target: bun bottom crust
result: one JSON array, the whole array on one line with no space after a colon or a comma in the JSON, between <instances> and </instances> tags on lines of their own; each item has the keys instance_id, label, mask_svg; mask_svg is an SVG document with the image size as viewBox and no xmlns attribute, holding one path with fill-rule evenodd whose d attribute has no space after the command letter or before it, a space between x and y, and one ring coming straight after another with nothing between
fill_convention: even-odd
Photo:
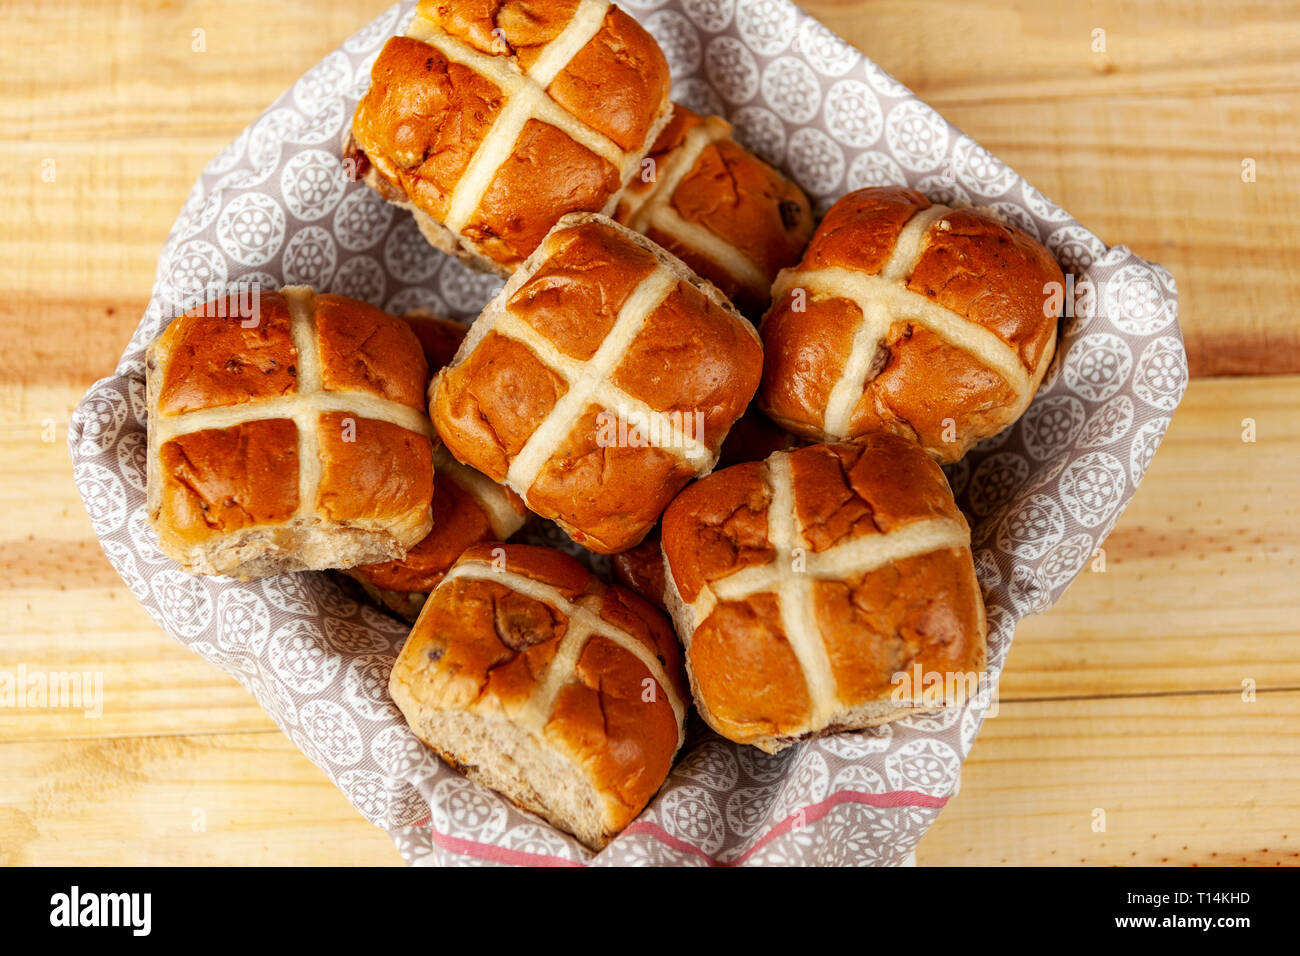
<instances>
[{"instance_id":1,"label":"bun bottom crust","mask_svg":"<svg viewBox=\"0 0 1300 956\"><path fill-rule=\"evenodd\" d=\"M960 705L961 701L947 701L943 708L890 701L877 701L844 711L829 725L818 730L795 736L763 737L745 742L768 754L776 754L796 743L842 733L864 730L913 716L925 716L939 713L947 707ZM691 674L692 688L694 693L694 678ZM710 719L701 712L707 724Z\"/></svg>"},{"instance_id":2,"label":"bun bottom crust","mask_svg":"<svg viewBox=\"0 0 1300 956\"><path fill-rule=\"evenodd\" d=\"M407 550L402 541L389 532L327 524L314 516L296 517L281 525L242 529L188 550L178 549L163 542L163 550L188 572L205 575L229 575L248 580L288 572L334 569L403 558Z\"/></svg>"}]
</instances>

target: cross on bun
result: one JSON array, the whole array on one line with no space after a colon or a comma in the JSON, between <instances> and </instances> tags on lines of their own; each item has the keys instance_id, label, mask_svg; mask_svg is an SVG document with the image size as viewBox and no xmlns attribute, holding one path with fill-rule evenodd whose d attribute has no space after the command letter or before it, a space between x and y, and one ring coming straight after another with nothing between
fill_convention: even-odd
<instances>
[{"instance_id":1,"label":"cross on bun","mask_svg":"<svg viewBox=\"0 0 1300 956\"><path fill-rule=\"evenodd\" d=\"M614 553L634 546L645 536L674 495L692 478L709 473L728 430L744 410L761 378L762 348L754 329L718 291L650 241L600 215L566 215L478 318L452 365L439 372L430 388L430 410L439 434L452 456L517 492L531 511L554 520L577 542L596 552Z\"/></svg>"},{"instance_id":2,"label":"cross on bun","mask_svg":"<svg viewBox=\"0 0 1300 956\"><path fill-rule=\"evenodd\" d=\"M432 430L422 402L429 369L417 339L405 323L365 303L335 295L316 295L308 287L287 287L279 292L257 291L247 304L241 295L213 301L173 321L147 350L148 456L148 513L163 552L193 573L257 577L288 571L347 567L399 557L428 533L433 489Z\"/></svg>"},{"instance_id":3,"label":"cross on bun","mask_svg":"<svg viewBox=\"0 0 1300 956\"><path fill-rule=\"evenodd\" d=\"M523 526L528 513L516 494L457 461L435 440L433 455L435 473L431 531L401 559L355 568L345 572L360 583L374 601L413 622L427 597L459 557L473 543L505 541ZM445 366L452 358L468 331L466 325L420 311L403 315L421 343L431 370Z\"/></svg>"},{"instance_id":4,"label":"cross on bun","mask_svg":"<svg viewBox=\"0 0 1300 956\"><path fill-rule=\"evenodd\" d=\"M687 488L666 511L662 527L668 606L686 648L687 667L695 703L704 720L724 737L774 753L800 739L871 726L957 702L985 669L985 613L969 547L969 529L938 466L911 440L880 432L851 443L814 445L718 471ZM931 675L939 675L941 691L934 690Z\"/></svg>"},{"instance_id":5,"label":"cross on bun","mask_svg":"<svg viewBox=\"0 0 1300 956\"><path fill-rule=\"evenodd\" d=\"M635 20L606 0L422 0L404 37L390 38L374 64L371 85L355 112L346 153L357 165L355 172L390 200L413 210L422 232L432 244L480 268L507 276L538 244L553 224L567 212L612 210L616 193L638 169L638 164L669 117L669 68L656 42Z\"/></svg>"},{"instance_id":6,"label":"cross on bun","mask_svg":"<svg viewBox=\"0 0 1300 956\"><path fill-rule=\"evenodd\" d=\"M741 462L761 461L774 451L791 449L803 443L778 427L752 404L729 431L721 449L717 467L722 469ZM612 556L611 570L618 581L658 607L665 608L665 572L660 531L657 527L637 546Z\"/></svg>"},{"instance_id":7,"label":"cross on bun","mask_svg":"<svg viewBox=\"0 0 1300 956\"><path fill-rule=\"evenodd\" d=\"M987 209L937 206L915 191L895 186L854 191L836 202L824 218L798 266L781 272L773 289L773 304L761 324L767 359L758 403L781 426L814 440L832 441L884 430L914 438L939 462L957 461L977 442L1003 430L1024 413L1055 352L1057 316L1045 305L1065 283L1059 265L1039 242Z\"/></svg>"},{"instance_id":8,"label":"cross on bun","mask_svg":"<svg viewBox=\"0 0 1300 956\"><path fill-rule=\"evenodd\" d=\"M680 104L674 104L672 118L655 142L639 176L634 176L620 195L614 218L652 239L722 290L743 313L757 319L769 305L771 286L779 271L797 261L813 233L813 218L807 197L798 186L736 142L731 135L731 125L717 116L702 117Z\"/></svg>"},{"instance_id":9,"label":"cross on bun","mask_svg":"<svg viewBox=\"0 0 1300 956\"><path fill-rule=\"evenodd\" d=\"M640 812L663 783L683 739L688 699L678 644L664 615L628 591L606 586L568 555L542 547L484 544L470 548L430 596L392 670L389 689L393 699L418 737L459 771L572 834L591 849L600 849Z\"/></svg>"}]
</instances>

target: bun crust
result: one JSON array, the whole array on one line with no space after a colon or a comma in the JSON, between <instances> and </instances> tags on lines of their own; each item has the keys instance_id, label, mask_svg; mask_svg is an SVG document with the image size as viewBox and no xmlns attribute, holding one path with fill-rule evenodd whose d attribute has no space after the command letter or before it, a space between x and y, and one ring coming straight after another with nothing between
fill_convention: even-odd
<instances>
[{"instance_id":1,"label":"bun crust","mask_svg":"<svg viewBox=\"0 0 1300 956\"><path fill-rule=\"evenodd\" d=\"M726 433L745 408L761 376L762 352L756 333L717 290L649 241L601 216L576 214L565 217L481 315L451 365L439 372L430 388L430 410L440 436L454 457L517 492L531 511L554 520L577 542L594 551L611 554L632 547L646 535L670 500L690 479L710 471Z\"/></svg>"},{"instance_id":2,"label":"bun crust","mask_svg":"<svg viewBox=\"0 0 1300 956\"><path fill-rule=\"evenodd\" d=\"M600 849L640 812L663 783L684 737L684 718L689 703L678 644L664 615L630 592L605 585L570 557L552 549L508 544L471 546L430 596L392 670L389 692L416 734L454 768L568 832L593 849Z\"/></svg>"},{"instance_id":3,"label":"bun crust","mask_svg":"<svg viewBox=\"0 0 1300 956\"><path fill-rule=\"evenodd\" d=\"M1052 287L1064 289L1062 269L1040 243L987 209L956 209L932 204L919 193L898 186L858 190L840 199L825 216L799 266L781 272L761 328L768 357L759 405L781 426L813 440L832 441L884 430L915 439L940 463L958 460L976 443L1005 429L1026 409L1054 355L1057 316L1045 314Z\"/></svg>"},{"instance_id":4,"label":"bun crust","mask_svg":"<svg viewBox=\"0 0 1300 956\"><path fill-rule=\"evenodd\" d=\"M738 463L760 461L775 451L787 451L804 444L774 424L752 404L730 430L719 454L718 469L724 469ZM665 608L665 568L660 531L656 527L641 543L626 551L613 555L611 565L618 581L658 607Z\"/></svg>"},{"instance_id":5,"label":"bun crust","mask_svg":"<svg viewBox=\"0 0 1300 956\"><path fill-rule=\"evenodd\" d=\"M528 513L518 495L455 460L437 440L432 453L435 471L432 511L432 530L401 559L349 569L346 574L359 582L375 602L414 622L426 598L463 552L472 544L504 541L524 526ZM468 331L468 326L418 309L402 316L421 343L431 372L441 368L451 361Z\"/></svg>"},{"instance_id":6,"label":"bun crust","mask_svg":"<svg viewBox=\"0 0 1300 956\"><path fill-rule=\"evenodd\" d=\"M373 66L371 86L354 114L348 149L365 180L387 198L415 211L422 231L434 245L488 271L506 275L534 250L553 224L567 212L612 210L615 196L668 119L669 66L654 40L633 19L605 0L475 0L464 4L423 0L405 36L389 39Z\"/></svg>"},{"instance_id":7,"label":"bun crust","mask_svg":"<svg viewBox=\"0 0 1300 956\"><path fill-rule=\"evenodd\" d=\"M467 334L470 328L464 323L433 314L424 309L415 309L400 316L414 333L423 349L431 375L451 362Z\"/></svg>"},{"instance_id":8,"label":"bun crust","mask_svg":"<svg viewBox=\"0 0 1300 956\"><path fill-rule=\"evenodd\" d=\"M937 701L924 683L935 673L960 695L984 671L987 623L969 546L969 530L940 470L913 442L882 432L851 443L815 445L716 472L685 490L665 512L662 531L668 606L686 646L687 667L697 708L710 726L729 739L775 753L799 739L870 726L957 702L949 695Z\"/></svg>"},{"instance_id":9,"label":"bun crust","mask_svg":"<svg viewBox=\"0 0 1300 956\"><path fill-rule=\"evenodd\" d=\"M305 286L257 294L252 315L241 315L240 297L214 301L175 320L147 349L149 516L163 551L192 573L256 577L288 571L346 567L400 556L429 532L433 479L431 429L421 401L429 370L417 340L406 324L367 304L335 295L315 295Z\"/></svg>"},{"instance_id":10,"label":"bun crust","mask_svg":"<svg viewBox=\"0 0 1300 956\"><path fill-rule=\"evenodd\" d=\"M665 569L660 533L656 528L639 544L632 548L612 556L611 565L615 577L619 583L661 609L666 609L665 598Z\"/></svg>"},{"instance_id":11,"label":"bun crust","mask_svg":"<svg viewBox=\"0 0 1300 956\"><path fill-rule=\"evenodd\" d=\"M721 289L744 314L758 318L769 304L771 286L780 270L795 263L809 242L814 223L808 199L798 186L733 140L729 123L716 116L703 117L676 103L670 121L658 137L640 175L634 176L620 195L614 219L646 235Z\"/></svg>"},{"instance_id":12,"label":"bun crust","mask_svg":"<svg viewBox=\"0 0 1300 956\"><path fill-rule=\"evenodd\" d=\"M410 621L416 619L427 597L466 549L475 544L503 542L525 525L528 513L521 500L513 492L458 462L438 443L433 454L435 473L432 512L432 530L400 559L354 568L345 572L360 583L373 600Z\"/></svg>"}]
</instances>

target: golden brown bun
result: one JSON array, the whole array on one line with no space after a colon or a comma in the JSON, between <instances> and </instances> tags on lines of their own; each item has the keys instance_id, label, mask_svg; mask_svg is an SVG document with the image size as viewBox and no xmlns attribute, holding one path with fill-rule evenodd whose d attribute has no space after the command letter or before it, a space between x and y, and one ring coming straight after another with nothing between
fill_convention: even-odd
<instances>
[{"instance_id":1,"label":"golden brown bun","mask_svg":"<svg viewBox=\"0 0 1300 956\"><path fill-rule=\"evenodd\" d=\"M728 433L721 450L717 467L720 470L738 463L763 460L774 451L790 450L804 443L782 430L752 404ZM657 527L639 544L628 550L614 555L611 562L614 573L619 582L659 607L665 607L665 572L660 531Z\"/></svg>"},{"instance_id":2,"label":"golden brown bun","mask_svg":"<svg viewBox=\"0 0 1300 956\"><path fill-rule=\"evenodd\" d=\"M767 357L759 404L781 426L813 440L831 441L885 430L912 438L940 463L958 460L978 441L1000 432L1018 418L1033 397L1055 350L1057 318L1046 305L1064 281L1060 267L1039 242L987 209L936 207L919 193L897 186L854 191L838 201L826 215L798 267L782 271L773 289L773 303L761 325Z\"/></svg>"},{"instance_id":3,"label":"golden brown bun","mask_svg":"<svg viewBox=\"0 0 1300 956\"><path fill-rule=\"evenodd\" d=\"M710 471L727 431L744 410L761 376L762 351L754 330L715 289L653 243L601 216L577 214L565 217L480 316L453 363L436 376L430 390L430 411L443 442L454 457L519 493L530 510L555 521L578 543L603 554L626 550L643 539L673 496L692 478Z\"/></svg>"},{"instance_id":4,"label":"golden brown bun","mask_svg":"<svg viewBox=\"0 0 1300 956\"><path fill-rule=\"evenodd\" d=\"M466 548L475 543L504 541L521 528L528 513L518 495L453 459L437 441L433 453L435 472L431 531L401 559L351 569L345 573L359 582L375 602L412 621L417 617L425 599ZM432 373L450 363L469 329L463 324L419 310L402 315L420 342Z\"/></svg>"},{"instance_id":5,"label":"golden brown bun","mask_svg":"<svg viewBox=\"0 0 1300 956\"><path fill-rule=\"evenodd\" d=\"M814 224L808 199L798 186L733 140L730 125L717 116L702 117L680 104L674 104L672 118L658 137L640 174L633 177L620 195L614 218L654 240L724 292L743 314L758 318L769 304L771 286L780 270L795 263L809 242Z\"/></svg>"},{"instance_id":6,"label":"golden brown bun","mask_svg":"<svg viewBox=\"0 0 1300 956\"><path fill-rule=\"evenodd\" d=\"M334 295L315 295L308 287L288 287L280 292L261 292L254 299L256 314L240 316L240 297L214 301L173 321L147 351L147 398L149 410L148 483L149 516L163 551L190 572L255 577L287 571L346 567L400 556L429 532L433 482L431 430L422 401L428 366L415 336L405 323L363 302Z\"/></svg>"},{"instance_id":7,"label":"golden brown bun","mask_svg":"<svg viewBox=\"0 0 1300 956\"><path fill-rule=\"evenodd\" d=\"M650 532L642 542L632 548L612 556L611 563L614 575L618 582L661 609L665 609L665 571L660 534L657 528Z\"/></svg>"},{"instance_id":8,"label":"golden brown bun","mask_svg":"<svg viewBox=\"0 0 1300 956\"><path fill-rule=\"evenodd\" d=\"M684 718L689 703L678 644L664 615L632 593L602 583L568 555L547 548L484 544L469 548L429 598L395 664L390 679L390 694L419 738L470 779L497 790L524 809L540 815L595 850L601 848L642 810L664 781L684 735Z\"/></svg>"},{"instance_id":9,"label":"golden brown bun","mask_svg":"<svg viewBox=\"0 0 1300 956\"><path fill-rule=\"evenodd\" d=\"M372 84L355 112L347 149L360 175L386 198L414 210L424 235L438 248L458 254L478 267L506 275L531 252L565 212L607 210L668 118L669 68L655 41L632 18L605 0L482 0L458 3L421 1L406 36L389 39L372 68Z\"/></svg>"},{"instance_id":10,"label":"golden brown bun","mask_svg":"<svg viewBox=\"0 0 1300 956\"><path fill-rule=\"evenodd\" d=\"M400 316L409 325L419 341L425 355L431 375L451 362L469 330L466 324L433 314L424 309L415 309Z\"/></svg>"},{"instance_id":11,"label":"golden brown bun","mask_svg":"<svg viewBox=\"0 0 1300 956\"><path fill-rule=\"evenodd\" d=\"M899 674L952 675L944 687L964 696L984 669L986 621L969 545L969 529L938 466L911 440L880 432L849 443L815 445L716 472L686 489L665 512L662 529L668 606L687 648L687 668L696 705L707 723L727 738L774 753L799 739L874 725L937 706L922 680L901 684ZM944 696L938 706L956 703L960 697Z\"/></svg>"},{"instance_id":12,"label":"golden brown bun","mask_svg":"<svg viewBox=\"0 0 1300 956\"><path fill-rule=\"evenodd\" d=\"M525 524L528 513L518 495L453 459L438 443L434 450L435 475L432 508L432 530L401 559L353 568L346 573L359 582L374 600L408 620L416 618L428 594L433 590L464 551L473 544L505 541Z\"/></svg>"}]
</instances>

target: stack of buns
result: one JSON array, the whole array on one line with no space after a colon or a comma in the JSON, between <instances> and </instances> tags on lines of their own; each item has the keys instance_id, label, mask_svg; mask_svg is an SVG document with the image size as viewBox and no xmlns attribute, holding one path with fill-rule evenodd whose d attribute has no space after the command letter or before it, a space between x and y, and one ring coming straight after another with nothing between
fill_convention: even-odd
<instances>
[{"instance_id":1,"label":"stack of buns","mask_svg":"<svg viewBox=\"0 0 1300 956\"><path fill-rule=\"evenodd\" d=\"M965 520L939 467L1010 425L1027 407L1054 353L1057 316L1046 306L1062 271L1038 242L990 210L941 206L904 187L865 188L839 199L816 227L800 188L732 140L727 123L670 104L664 55L636 22L605 0L509 0L489 5L422 2L406 34L383 47L343 148L362 180L412 213L434 246L510 278L469 329L429 315L390 316L367 304L298 287L260 292L254 317L211 303L176 320L148 349L149 515L164 551L190 572L251 578L288 571L338 569L414 627L391 673L390 693L416 735L454 767L598 850L638 815L661 786L683 741L690 705L722 737L773 752L810 737L865 727L961 702L898 680L917 673L977 679L985 667L986 622ZM510 541L527 521L547 519L587 551L611 555L619 584L604 583L569 554Z\"/></svg>"}]
</instances>

